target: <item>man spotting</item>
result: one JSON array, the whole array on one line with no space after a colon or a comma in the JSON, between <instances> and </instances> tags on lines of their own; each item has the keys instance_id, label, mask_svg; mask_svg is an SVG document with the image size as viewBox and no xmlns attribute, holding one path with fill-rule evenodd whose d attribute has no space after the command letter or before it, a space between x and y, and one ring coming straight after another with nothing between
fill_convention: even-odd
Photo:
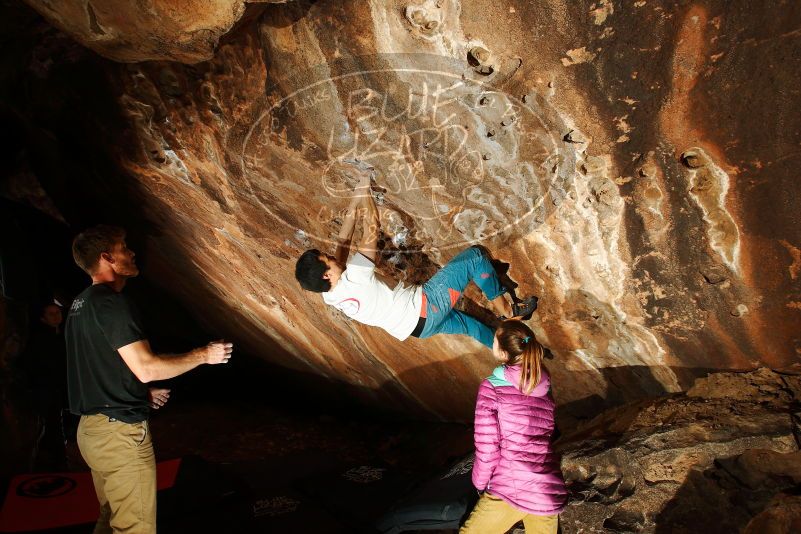
<instances>
[{"instance_id":1,"label":"man spotting","mask_svg":"<svg viewBox=\"0 0 801 534\"><path fill-rule=\"evenodd\" d=\"M66 328L68 395L71 412L81 416L77 438L81 454L91 469L94 486L102 509L94 532L156 533L156 466L148 422L149 406L157 408L166 402L170 391L163 389L149 389L146 383L176 377L202 364L226 363L231 358L232 344L216 342L180 355L153 354L134 305L122 291L128 278L138 275L134 252L127 248L124 229L101 225L82 232L73 240L73 255L76 262L92 279L92 285L75 298L69 311Z\"/></svg>"},{"instance_id":2,"label":"man spotting","mask_svg":"<svg viewBox=\"0 0 801 534\"><path fill-rule=\"evenodd\" d=\"M530 297L514 305L508 300L506 290L501 286L490 260L480 247L471 247L461 252L421 286L404 286L401 282L392 290L374 274L380 222L370 187L370 174L363 173L348 207L337 242L335 255L322 254L318 249L309 249L297 260L295 276L305 290L322 293L324 302L336 308L352 319L368 325L381 327L399 340L404 340L409 336L427 338L436 334L467 334L491 349L495 330L472 317L453 308L471 279L484 293L498 317L527 317L537 309L537 297ZM356 253L348 260L358 211L367 213L362 220L362 237Z\"/></svg>"}]
</instances>

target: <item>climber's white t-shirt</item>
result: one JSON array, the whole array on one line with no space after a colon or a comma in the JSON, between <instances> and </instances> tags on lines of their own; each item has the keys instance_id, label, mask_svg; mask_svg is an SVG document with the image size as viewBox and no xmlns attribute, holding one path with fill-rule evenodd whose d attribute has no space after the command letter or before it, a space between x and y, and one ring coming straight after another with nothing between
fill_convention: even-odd
<instances>
[{"instance_id":1,"label":"climber's white t-shirt","mask_svg":"<svg viewBox=\"0 0 801 534\"><path fill-rule=\"evenodd\" d=\"M322 293L324 302L336 308L352 319L368 325L381 327L399 340L404 340L412 333L418 322L422 305L422 286L406 286L399 282L393 291L385 283L375 276L375 264L361 253L356 253L348 261L339 281L331 291Z\"/></svg>"}]
</instances>

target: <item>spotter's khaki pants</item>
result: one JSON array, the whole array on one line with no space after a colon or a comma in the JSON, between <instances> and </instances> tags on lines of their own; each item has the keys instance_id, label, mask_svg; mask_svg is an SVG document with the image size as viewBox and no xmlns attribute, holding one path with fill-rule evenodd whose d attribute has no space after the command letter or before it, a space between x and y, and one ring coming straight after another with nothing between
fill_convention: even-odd
<instances>
[{"instance_id":1,"label":"spotter's khaki pants","mask_svg":"<svg viewBox=\"0 0 801 534\"><path fill-rule=\"evenodd\" d=\"M115 420L110 420L108 416L98 415L82 416L78 428L77 440L81 454L91 469L95 489L100 505L100 516L94 530L95 534L117 533L134 534L151 534L156 532L156 465L148 421L130 424Z\"/></svg>"},{"instance_id":2,"label":"spotter's khaki pants","mask_svg":"<svg viewBox=\"0 0 801 534\"><path fill-rule=\"evenodd\" d=\"M484 492L460 531L460 534L503 534L507 532L517 523L522 520L524 524L526 534L556 534L558 529L558 515L550 515L546 516L534 515L517 509L501 499Z\"/></svg>"}]
</instances>

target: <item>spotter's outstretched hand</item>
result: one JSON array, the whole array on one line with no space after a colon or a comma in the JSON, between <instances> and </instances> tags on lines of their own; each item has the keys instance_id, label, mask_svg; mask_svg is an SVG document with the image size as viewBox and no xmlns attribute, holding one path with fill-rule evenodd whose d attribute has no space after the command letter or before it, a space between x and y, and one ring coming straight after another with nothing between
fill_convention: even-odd
<instances>
[{"instance_id":1,"label":"spotter's outstretched hand","mask_svg":"<svg viewBox=\"0 0 801 534\"><path fill-rule=\"evenodd\" d=\"M226 363L230 360L233 348L233 344L222 340L210 343L201 350L205 350L205 363L214 365L217 364Z\"/></svg>"}]
</instances>

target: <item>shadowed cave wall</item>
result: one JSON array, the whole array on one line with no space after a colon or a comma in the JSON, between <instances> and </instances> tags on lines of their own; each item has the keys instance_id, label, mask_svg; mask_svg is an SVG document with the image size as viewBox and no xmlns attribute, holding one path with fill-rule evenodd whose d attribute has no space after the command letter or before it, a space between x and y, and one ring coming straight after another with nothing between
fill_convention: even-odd
<instances>
[{"instance_id":1,"label":"shadowed cave wall","mask_svg":"<svg viewBox=\"0 0 801 534\"><path fill-rule=\"evenodd\" d=\"M16 183L39 184L67 222L76 229L88 223L86 205L138 236L144 276L176 297L209 329L225 334L246 351L296 373L345 385L354 396L418 416L470 420L478 381L494 366L488 351L467 338L447 337L399 342L379 330L354 323L299 288L292 275L296 257L310 245L331 250L349 184L347 159L375 166L384 233L381 272L407 282L421 282L465 246L479 242L506 264L518 295L537 294L542 300L530 324L555 357L548 362L558 403L579 415L628 399L686 389L709 370L785 367L797 361L801 350L801 238L796 160L801 152L798 107L801 8L792 2L657 1L515 2L428 0L409 2L294 2L271 4L233 2L223 16L190 2L163 2L172 15L154 11L152 20L125 16L124 7L98 9L98 2L30 2L50 23L25 8L8 4L3 56L3 115L27 145L27 159L17 163ZM474 288L463 298L467 311L486 304ZM2 194L35 202L18 187Z\"/></svg>"}]
</instances>

